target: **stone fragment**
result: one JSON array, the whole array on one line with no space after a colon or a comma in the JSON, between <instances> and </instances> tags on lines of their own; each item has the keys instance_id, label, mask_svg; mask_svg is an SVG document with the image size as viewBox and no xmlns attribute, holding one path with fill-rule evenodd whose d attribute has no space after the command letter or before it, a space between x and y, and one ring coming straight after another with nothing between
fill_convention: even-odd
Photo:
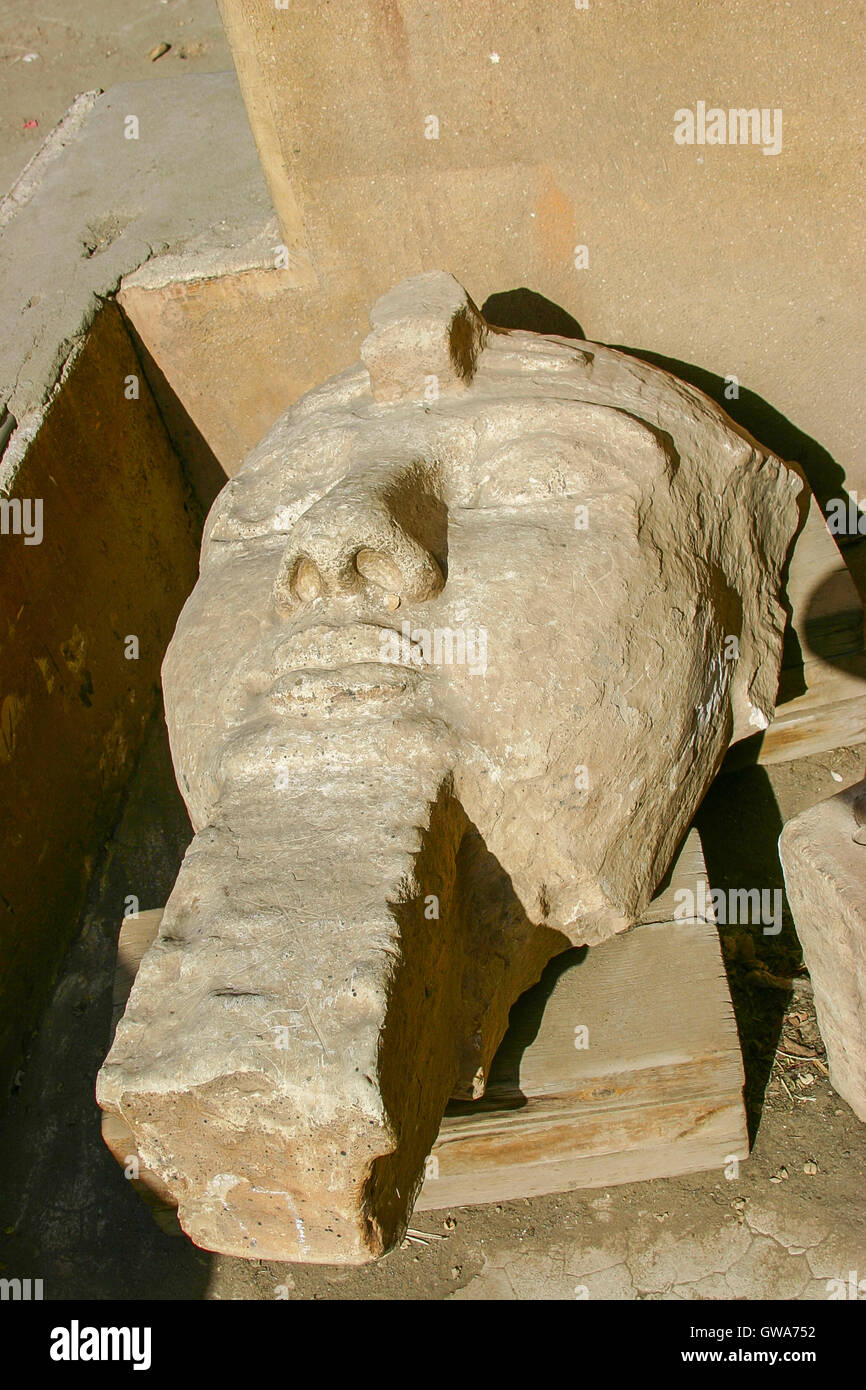
<instances>
[{"instance_id":1,"label":"stone fragment","mask_svg":"<svg viewBox=\"0 0 866 1390\"><path fill-rule=\"evenodd\" d=\"M464 389L470 384L490 330L471 299L452 276L433 271L400 284L377 302L370 315L372 331L361 345L361 358L370 375L372 394L376 401L435 400L439 393Z\"/></svg>"},{"instance_id":2,"label":"stone fragment","mask_svg":"<svg viewBox=\"0 0 866 1390\"><path fill-rule=\"evenodd\" d=\"M778 842L788 898L805 960L811 976L818 1024L826 1049L831 1084L862 1120L866 1120L866 844L860 843L866 808L866 780L801 813L786 824Z\"/></svg>"},{"instance_id":3,"label":"stone fragment","mask_svg":"<svg viewBox=\"0 0 866 1390\"><path fill-rule=\"evenodd\" d=\"M282 1260L360 1262L400 1242L449 1096L480 1098L513 1001L567 945L592 945L634 924L659 884L730 741L766 726L773 710L785 617L779 598L782 571L800 519L801 478L737 429L709 399L660 370L599 345L518 332L489 331L454 278L436 273L400 285L375 306L362 362L309 393L280 419L214 503L204 537L200 579L181 616L162 671L173 760L196 833L98 1082L99 1103L131 1126L143 1161L177 1194L181 1224L200 1245L228 1253Z\"/></svg>"}]
</instances>

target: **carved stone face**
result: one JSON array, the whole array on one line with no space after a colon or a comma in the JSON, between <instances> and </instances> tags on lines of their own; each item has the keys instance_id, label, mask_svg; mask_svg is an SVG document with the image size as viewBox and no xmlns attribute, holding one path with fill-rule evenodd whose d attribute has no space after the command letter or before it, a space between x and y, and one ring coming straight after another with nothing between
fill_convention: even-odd
<instances>
[{"instance_id":1,"label":"carved stone face","mask_svg":"<svg viewBox=\"0 0 866 1390\"><path fill-rule=\"evenodd\" d=\"M360 365L309 394L279 421L222 493L209 518L199 583L185 611L165 666L165 686L173 748L196 826L210 823L227 779L259 777L264 788L288 786L346 757L368 776L411 760L422 747L452 778L457 798L512 878L527 912L582 944L628 925L653 890L731 736L765 727L772 710L783 617L774 588L796 518L797 479L758 451L706 399L665 374L606 349L523 333L490 332L451 277L432 275L407 283L379 302ZM752 518L776 531L769 570L748 537Z\"/></svg>"},{"instance_id":2,"label":"carved stone face","mask_svg":"<svg viewBox=\"0 0 866 1390\"><path fill-rule=\"evenodd\" d=\"M452 277L433 273L403 284L376 305L360 364L306 396L276 424L217 500L206 527L200 579L182 614L164 665L166 709L175 767L197 832L99 1078L99 1102L130 1124L143 1159L177 1195L183 1227L205 1248L266 1258L351 1262L375 1257L400 1239L449 1095L480 1096L513 1001L567 944L593 944L633 923L661 881L730 740L765 726L773 708L784 621L777 590L797 521L800 479L738 432L711 402L666 374L601 346L490 329Z\"/></svg>"}]
</instances>

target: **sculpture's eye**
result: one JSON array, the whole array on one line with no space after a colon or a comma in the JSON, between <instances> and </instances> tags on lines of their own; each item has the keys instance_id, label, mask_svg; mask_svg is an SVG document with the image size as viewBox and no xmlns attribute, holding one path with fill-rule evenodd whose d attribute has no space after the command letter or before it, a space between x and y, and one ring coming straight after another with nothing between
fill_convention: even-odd
<instances>
[{"instance_id":1,"label":"sculpture's eye","mask_svg":"<svg viewBox=\"0 0 866 1390\"><path fill-rule=\"evenodd\" d=\"M480 436L475 489L467 505L474 507L537 505L561 499L579 502L590 496L654 485L655 481L672 475L678 463L669 441L659 432L625 411L578 401L550 401L545 404L551 427L547 430L528 430L498 443L498 419L492 412ZM519 423L519 417L512 416L508 423L512 428Z\"/></svg>"},{"instance_id":2,"label":"sculpture's eye","mask_svg":"<svg viewBox=\"0 0 866 1390\"><path fill-rule=\"evenodd\" d=\"M469 505L481 508L499 506L518 506L554 500L579 497L589 490L598 491L605 481L605 470L584 449L561 439L556 435L539 433L504 444L480 463L477 485Z\"/></svg>"},{"instance_id":3,"label":"sculpture's eye","mask_svg":"<svg viewBox=\"0 0 866 1390\"><path fill-rule=\"evenodd\" d=\"M242 471L227 484L211 512L206 530L206 541L237 542L286 537L300 518L351 469L359 425L356 419L329 423L320 419L317 412L307 411L294 428L288 429L279 421L247 460Z\"/></svg>"},{"instance_id":4,"label":"sculpture's eye","mask_svg":"<svg viewBox=\"0 0 866 1390\"><path fill-rule=\"evenodd\" d=\"M308 482L302 490L295 488L295 494L290 496L281 474L273 477L254 480L252 485L238 486L247 480L236 479L225 489L209 519L207 541L228 542L287 538L301 516L327 491L327 485L317 478L313 486Z\"/></svg>"},{"instance_id":5,"label":"sculpture's eye","mask_svg":"<svg viewBox=\"0 0 866 1390\"><path fill-rule=\"evenodd\" d=\"M287 537L297 519L310 503L306 502L304 506L290 506L279 504L268 512L249 515L233 509L227 509L214 518L208 533L208 541L222 542L262 540Z\"/></svg>"}]
</instances>

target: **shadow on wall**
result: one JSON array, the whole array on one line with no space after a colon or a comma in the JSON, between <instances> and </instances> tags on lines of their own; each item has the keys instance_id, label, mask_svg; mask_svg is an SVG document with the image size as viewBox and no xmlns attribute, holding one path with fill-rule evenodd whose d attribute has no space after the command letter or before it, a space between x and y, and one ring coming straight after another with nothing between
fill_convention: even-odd
<instances>
[{"instance_id":1,"label":"shadow on wall","mask_svg":"<svg viewBox=\"0 0 866 1390\"><path fill-rule=\"evenodd\" d=\"M164 719L158 710L151 720L142 751L129 782L122 814L95 867L77 937L63 959L56 983L0 1121L0 1225L5 1276L43 1279L45 1300L92 1299L204 1299L212 1269L212 1256L159 1227L148 1208L102 1140L94 1083L109 1046L118 931L131 894L141 910L162 906L171 890L192 833L186 810L175 783Z\"/></svg>"},{"instance_id":2,"label":"shadow on wall","mask_svg":"<svg viewBox=\"0 0 866 1390\"><path fill-rule=\"evenodd\" d=\"M178 396L169 383L164 373L128 317L124 316L126 328L163 423L198 507L200 529L216 497L228 480L226 472Z\"/></svg>"},{"instance_id":3,"label":"shadow on wall","mask_svg":"<svg viewBox=\"0 0 866 1390\"><path fill-rule=\"evenodd\" d=\"M524 287L490 295L480 310L489 325L504 329L528 331L544 334L585 340L585 334L580 324L570 313L538 293Z\"/></svg>"}]
</instances>

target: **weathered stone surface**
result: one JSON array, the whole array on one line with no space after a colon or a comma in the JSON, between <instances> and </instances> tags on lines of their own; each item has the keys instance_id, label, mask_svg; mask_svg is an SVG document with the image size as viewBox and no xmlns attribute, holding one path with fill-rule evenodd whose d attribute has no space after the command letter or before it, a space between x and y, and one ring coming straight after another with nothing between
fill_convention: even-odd
<instances>
[{"instance_id":1,"label":"weathered stone surface","mask_svg":"<svg viewBox=\"0 0 866 1390\"><path fill-rule=\"evenodd\" d=\"M801 813L785 825L778 843L787 893L805 959L812 979L818 1022L827 1051L831 1083L862 1120L866 1120L866 835L862 832L866 816L866 780Z\"/></svg>"},{"instance_id":2,"label":"weathered stone surface","mask_svg":"<svg viewBox=\"0 0 866 1390\"><path fill-rule=\"evenodd\" d=\"M200 580L183 613L163 669L174 765L197 832L99 1079L99 1101L132 1127L143 1159L177 1194L182 1225L205 1247L266 1258L359 1261L383 1252L402 1234L448 1095L480 1095L512 1001L564 945L596 943L634 923L659 883L729 742L765 725L773 709L784 619L778 596L781 571L799 520L800 478L738 431L706 398L663 372L598 345L487 329L452 277L424 275L397 288L374 311L362 363L310 393L280 419L217 500L207 523Z\"/></svg>"},{"instance_id":3,"label":"weathered stone surface","mask_svg":"<svg viewBox=\"0 0 866 1390\"><path fill-rule=\"evenodd\" d=\"M774 430L769 446L804 461L809 476L837 492L841 477L826 455L845 469L848 490L866 497L866 404L858 370L866 352L866 261L862 249L861 131L866 123L866 93L848 4L825 3L817 31L809 7L734 0L675 7L657 4L621 6L512 0L508 4L437 1L307 0L217 0L286 247L308 249L321 288L314 304L286 302L291 361L282 363L297 381L302 363L316 363L303 390L354 360L370 302L402 278L446 265L470 288L479 307L526 287L576 317L593 338L652 351L706 369L697 380L748 427ZM779 156L765 156L756 145L677 145L675 113L703 96L710 107L782 108L783 142ZM253 305L237 378L274 360ZM772 53L779 80L763 88L755 71L755 53ZM566 333L548 320L518 326ZM823 171L822 199L813 195L817 164ZM220 381L208 413L222 413ZM729 373L739 382L739 400L725 386ZM322 369L322 342L333 355Z\"/></svg>"},{"instance_id":4,"label":"weathered stone surface","mask_svg":"<svg viewBox=\"0 0 866 1390\"><path fill-rule=\"evenodd\" d=\"M488 329L476 306L452 277L433 272L414 278L410 295L402 284L382 297L374 307L370 317L372 330L361 346L361 359L369 373L373 397L377 401L396 401L402 398L421 398L434 382L437 394L467 388L476 370L480 353L488 337Z\"/></svg>"}]
</instances>

